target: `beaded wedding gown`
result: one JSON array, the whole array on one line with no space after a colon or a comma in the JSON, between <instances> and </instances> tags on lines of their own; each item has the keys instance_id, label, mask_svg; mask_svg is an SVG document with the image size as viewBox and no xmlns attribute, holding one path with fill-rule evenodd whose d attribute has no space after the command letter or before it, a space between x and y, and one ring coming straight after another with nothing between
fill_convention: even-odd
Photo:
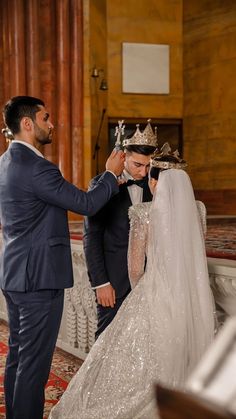
<instances>
[{"instance_id":1,"label":"beaded wedding gown","mask_svg":"<svg viewBox=\"0 0 236 419\"><path fill-rule=\"evenodd\" d=\"M183 385L186 379L212 340L214 331L213 304L209 285L202 228L190 180L187 174L182 170L170 169L160 173L159 179L152 203L143 203L130 208L130 241L128 259L130 277L133 289L122 305L115 318L94 344L84 363L72 380L58 404L51 410L50 419L154 419L158 417L153 387L153 383L157 382L174 387ZM145 274L143 272L146 260Z\"/></svg>"}]
</instances>

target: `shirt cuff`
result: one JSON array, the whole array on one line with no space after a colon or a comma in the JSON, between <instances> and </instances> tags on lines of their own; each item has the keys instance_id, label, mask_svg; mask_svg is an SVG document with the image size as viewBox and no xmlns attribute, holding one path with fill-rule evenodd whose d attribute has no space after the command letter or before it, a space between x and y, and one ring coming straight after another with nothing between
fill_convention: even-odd
<instances>
[{"instance_id":1,"label":"shirt cuff","mask_svg":"<svg viewBox=\"0 0 236 419\"><path fill-rule=\"evenodd\" d=\"M94 287L91 288L94 290L95 290L99 288L106 287L104 286L110 285L110 282L106 282L108 283L105 283L101 285Z\"/></svg>"}]
</instances>

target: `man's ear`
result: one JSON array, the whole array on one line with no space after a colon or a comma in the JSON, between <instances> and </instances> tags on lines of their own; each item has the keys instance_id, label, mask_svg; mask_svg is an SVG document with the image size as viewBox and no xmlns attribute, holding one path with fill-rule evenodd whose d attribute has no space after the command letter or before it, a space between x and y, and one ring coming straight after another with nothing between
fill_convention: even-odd
<instances>
[{"instance_id":1,"label":"man's ear","mask_svg":"<svg viewBox=\"0 0 236 419\"><path fill-rule=\"evenodd\" d=\"M20 124L21 128L21 130L25 131L29 131L28 132L32 130L33 126L33 122L31 118L27 117L23 117L21 120Z\"/></svg>"}]
</instances>

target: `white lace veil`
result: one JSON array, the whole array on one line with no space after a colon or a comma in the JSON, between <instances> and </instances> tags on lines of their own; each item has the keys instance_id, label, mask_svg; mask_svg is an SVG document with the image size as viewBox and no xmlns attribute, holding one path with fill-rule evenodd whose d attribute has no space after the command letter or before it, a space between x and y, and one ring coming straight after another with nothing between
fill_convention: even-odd
<instances>
[{"instance_id":1,"label":"white lace veil","mask_svg":"<svg viewBox=\"0 0 236 419\"><path fill-rule=\"evenodd\" d=\"M174 385L184 381L195 366L213 338L214 330L213 304L209 282L203 233L192 187L189 177L183 170L171 169L160 172L158 183L153 198L150 215L149 234L147 257L147 268L146 273L147 279L146 296L149 301L150 307L154 306L153 314L158 329L152 328L154 342L159 334L158 351L157 356L160 356L160 348L162 353L160 358L162 363L161 369L164 374L159 378L169 384Z\"/></svg>"}]
</instances>

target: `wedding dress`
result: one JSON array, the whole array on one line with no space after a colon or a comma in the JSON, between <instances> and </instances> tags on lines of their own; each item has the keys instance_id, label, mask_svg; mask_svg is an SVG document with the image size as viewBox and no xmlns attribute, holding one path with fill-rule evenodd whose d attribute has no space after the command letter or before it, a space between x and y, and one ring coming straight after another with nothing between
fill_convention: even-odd
<instances>
[{"instance_id":1,"label":"wedding dress","mask_svg":"<svg viewBox=\"0 0 236 419\"><path fill-rule=\"evenodd\" d=\"M202 228L190 180L187 174L182 170L170 169L160 173L159 179L152 203L143 203L130 208L130 241L128 257L129 272L133 289L122 305L113 321L97 340L79 371L71 381L60 401L51 411L50 419L154 419L158 417L153 387L153 383L158 382L174 387L182 385L212 340L214 331L213 304L209 284Z\"/></svg>"}]
</instances>

